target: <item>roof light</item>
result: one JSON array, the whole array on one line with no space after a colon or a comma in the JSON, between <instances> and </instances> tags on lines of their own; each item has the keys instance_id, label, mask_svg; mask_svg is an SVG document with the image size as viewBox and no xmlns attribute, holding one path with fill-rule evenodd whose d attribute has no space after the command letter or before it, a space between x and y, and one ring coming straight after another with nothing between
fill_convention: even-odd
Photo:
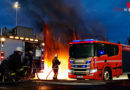
<instances>
[{"instance_id":1,"label":"roof light","mask_svg":"<svg viewBox=\"0 0 130 90\"><path fill-rule=\"evenodd\" d=\"M85 39L83 40L74 40L71 42L76 42L87 41L94 41L94 39Z\"/></svg>"},{"instance_id":2,"label":"roof light","mask_svg":"<svg viewBox=\"0 0 130 90\"><path fill-rule=\"evenodd\" d=\"M82 40L74 40L71 42L80 42Z\"/></svg>"},{"instance_id":3,"label":"roof light","mask_svg":"<svg viewBox=\"0 0 130 90\"><path fill-rule=\"evenodd\" d=\"M2 36L1 41L4 42L5 40L4 36L3 38Z\"/></svg>"},{"instance_id":4,"label":"roof light","mask_svg":"<svg viewBox=\"0 0 130 90\"><path fill-rule=\"evenodd\" d=\"M24 40L24 37L20 37L21 40Z\"/></svg>"},{"instance_id":5,"label":"roof light","mask_svg":"<svg viewBox=\"0 0 130 90\"><path fill-rule=\"evenodd\" d=\"M83 39L85 40L81 40L84 41L94 41L94 39Z\"/></svg>"},{"instance_id":6,"label":"roof light","mask_svg":"<svg viewBox=\"0 0 130 90\"><path fill-rule=\"evenodd\" d=\"M13 39L15 37L13 36L9 36L10 39Z\"/></svg>"},{"instance_id":7,"label":"roof light","mask_svg":"<svg viewBox=\"0 0 130 90\"><path fill-rule=\"evenodd\" d=\"M25 40L29 40L29 38L25 38Z\"/></svg>"},{"instance_id":8,"label":"roof light","mask_svg":"<svg viewBox=\"0 0 130 90\"><path fill-rule=\"evenodd\" d=\"M34 39L32 38L30 38L30 41L34 41Z\"/></svg>"},{"instance_id":9,"label":"roof light","mask_svg":"<svg viewBox=\"0 0 130 90\"><path fill-rule=\"evenodd\" d=\"M33 40L36 42L38 42L38 39Z\"/></svg>"},{"instance_id":10,"label":"roof light","mask_svg":"<svg viewBox=\"0 0 130 90\"><path fill-rule=\"evenodd\" d=\"M17 37L16 35L15 39L19 39L18 35Z\"/></svg>"}]
</instances>

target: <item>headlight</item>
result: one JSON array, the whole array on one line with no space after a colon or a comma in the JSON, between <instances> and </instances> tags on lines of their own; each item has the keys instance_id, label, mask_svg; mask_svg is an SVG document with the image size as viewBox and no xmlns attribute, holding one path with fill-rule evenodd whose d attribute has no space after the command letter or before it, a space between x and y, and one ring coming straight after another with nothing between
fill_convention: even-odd
<instances>
[{"instance_id":1,"label":"headlight","mask_svg":"<svg viewBox=\"0 0 130 90\"><path fill-rule=\"evenodd\" d=\"M68 73L71 73L71 70L69 68Z\"/></svg>"},{"instance_id":2,"label":"headlight","mask_svg":"<svg viewBox=\"0 0 130 90\"><path fill-rule=\"evenodd\" d=\"M74 65L75 68L79 67L77 66L79 65Z\"/></svg>"},{"instance_id":3,"label":"headlight","mask_svg":"<svg viewBox=\"0 0 130 90\"><path fill-rule=\"evenodd\" d=\"M87 66L86 65L82 65L82 68L86 68Z\"/></svg>"},{"instance_id":4,"label":"headlight","mask_svg":"<svg viewBox=\"0 0 130 90\"><path fill-rule=\"evenodd\" d=\"M92 62L89 60L85 62L88 64L90 64Z\"/></svg>"},{"instance_id":5,"label":"headlight","mask_svg":"<svg viewBox=\"0 0 130 90\"><path fill-rule=\"evenodd\" d=\"M90 73L94 73L97 72L97 69L92 69L91 68Z\"/></svg>"},{"instance_id":6,"label":"headlight","mask_svg":"<svg viewBox=\"0 0 130 90\"><path fill-rule=\"evenodd\" d=\"M71 62L69 63L74 64L74 61L72 60L69 61Z\"/></svg>"}]
</instances>

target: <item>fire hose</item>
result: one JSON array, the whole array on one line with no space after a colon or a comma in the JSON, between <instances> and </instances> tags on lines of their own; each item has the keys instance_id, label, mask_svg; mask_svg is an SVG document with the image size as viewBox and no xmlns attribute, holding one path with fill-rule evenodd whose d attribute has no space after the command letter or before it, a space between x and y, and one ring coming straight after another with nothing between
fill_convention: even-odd
<instances>
[{"instance_id":1,"label":"fire hose","mask_svg":"<svg viewBox=\"0 0 130 90\"><path fill-rule=\"evenodd\" d=\"M53 68L48 74L46 78L46 81L49 75L50 75L53 70Z\"/></svg>"},{"instance_id":2,"label":"fire hose","mask_svg":"<svg viewBox=\"0 0 130 90\"><path fill-rule=\"evenodd\" d=\"M49 75L50 75L53 70L53 68L48 74L46 78L46 81ZM58 66L56 64L56 66L54 68Z\"/></svg>"}]
</instances>

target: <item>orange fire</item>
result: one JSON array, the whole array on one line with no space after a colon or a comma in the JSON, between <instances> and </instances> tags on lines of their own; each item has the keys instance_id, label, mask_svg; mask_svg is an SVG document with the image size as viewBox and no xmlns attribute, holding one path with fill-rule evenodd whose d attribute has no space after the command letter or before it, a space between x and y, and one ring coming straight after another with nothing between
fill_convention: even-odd
<instances>
[{"instance_id":1,"label":"orange fire","mask_svg":"<svg viewBox=\"0 0 130 90\"><path fill-rule=\"evenodd\" d=\"M45 45L44 50L45 48L44 57L44 68L43 73L38 73L38 77L41 79L52 79L54 74L52 70L52 59L53 59L55 54L58 54L58 58L61 63L59 67L58 75L58 79L68 79L68 67L69 51L69 45L68 43L66 44L61 43L61 41L60 36L57 41L55 39L51 33L51 32L47 25L45 23L45 29L43 35L44 33L44 39ZM76 38L74 35L74 39Z\"/></svg>"}]
</instances>

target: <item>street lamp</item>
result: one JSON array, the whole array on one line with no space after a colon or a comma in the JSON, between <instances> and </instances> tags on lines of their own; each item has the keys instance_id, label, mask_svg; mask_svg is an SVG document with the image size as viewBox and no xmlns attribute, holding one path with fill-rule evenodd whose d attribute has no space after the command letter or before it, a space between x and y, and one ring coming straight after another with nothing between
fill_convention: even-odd
<instances>
[{"instance_id":1,"label":"street lamp","mask_svg":"<svg viewBox=\"0 0 130 90\"><path fill-rule=\"evenodd\" d=\"M14 6L14 7L16 10L16 27L17 25L17 12L19 7L20 9L20 5L18 1L16 1L13 6Z\"/></svg>"}]
</instances>

